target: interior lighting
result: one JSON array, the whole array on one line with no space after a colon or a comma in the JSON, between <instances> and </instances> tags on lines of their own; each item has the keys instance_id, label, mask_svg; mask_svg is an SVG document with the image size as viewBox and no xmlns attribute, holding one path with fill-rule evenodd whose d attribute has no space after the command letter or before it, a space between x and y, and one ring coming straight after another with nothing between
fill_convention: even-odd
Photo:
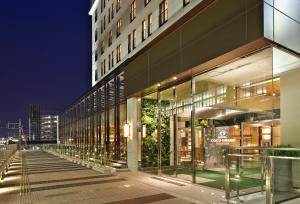
<instances>
[{"instance_id":1,"label":"interior lighting","mask_svg":"<svg viewBox=\"0 0 300 204\"><path fill-rule=\"evenodd\" d=\"M147 128L146 130L146 125L143 125L142 128L142 135L144 139L146 136Z\"/></svg>"},{"instance_id":2,"label":"interior lighting","mask_svg":"<svg viewBox=\"0 0 300 204\"><path fill-rule=\"evenodd\" d=\"M177 79L176 75L174 78L173 76L173 80L177 80Z\"/></svg>"},{"instance_id":3,"label":"interior lighting","mask_svg":"<svg viewBox=\"0 0 300 204\"><path fill-rule=\"evenodd\" d=\"M124 126L124 137L127 138L129 137L130 133L130 125L126 123Z\"/></svg>"}]
</instances>

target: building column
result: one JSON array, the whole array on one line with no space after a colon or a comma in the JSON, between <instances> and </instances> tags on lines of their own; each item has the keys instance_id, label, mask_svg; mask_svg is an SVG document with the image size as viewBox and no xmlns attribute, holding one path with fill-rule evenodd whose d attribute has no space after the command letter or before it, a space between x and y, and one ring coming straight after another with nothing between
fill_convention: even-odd
<instances>
[{"instance_id":1,"label":"building column","mask_svg":"<svg viewBox=\"0 0 300 204\"><path fill-rule=\"evenodd\" d=\"M138 98L134 97L133 98L127 99L127 122L129 125L130 129L130 133L127 139L127 157L128 169L133 172L137 172L138 170L138 166L139 152L140 148L139 147L138 128Z\"/></svg>"},{"instance_id":2,"label":"building column","mask_svg":"<svg viewBox=\"0 0 300 204\"><path fill-rule=\"evenodd\" d=\"M300 128L299 124L300 112L299 104L300 96L300 69L296 69L287 72L281 75L280 82L281 83L280 87L281 97L280 95L281 129L281 144L286 145L291 145L295 147L300 147L300 143L299 136Z\"/></svg>"}]
</instances>

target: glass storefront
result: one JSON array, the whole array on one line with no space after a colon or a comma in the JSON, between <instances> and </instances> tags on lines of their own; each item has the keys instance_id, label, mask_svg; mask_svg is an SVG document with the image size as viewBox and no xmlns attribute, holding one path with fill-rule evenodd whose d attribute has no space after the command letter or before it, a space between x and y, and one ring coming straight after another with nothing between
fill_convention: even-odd
<instances>
[{"instance_id":1,"label":"glass storefront","mask_svg":"<svg viewBox=\"0 0 300 204\"><path fill-rule=\"evenodd\" d=\"M300 61L298 57L281 48L275 47L269 47L227 63L221 65L204 73L199 74L184 82L167 84L162 87L158 86L156 92L142 97L141 110L142 117L141 124L146 127L146 134L142 139L142 170L167 176L175 177L216 188L224 189L224 146L251 146L268 147L280 145L286 131L282 125L286 124L288 118L283 118L282 108L288 111L292 107L282 103L281 94L289 95L289 91L282 92L286 86L292 86L286 76L300 68ZM242 161L241 171L245 173L241 183L246 193L248 189L255 189L260 183L261 178L257 178L260 169L256 159L250 157ZM244 153L258 153L257 150L244 150ZM287 85L283 86L282 76Z\"/></svg>"}]
</instances>

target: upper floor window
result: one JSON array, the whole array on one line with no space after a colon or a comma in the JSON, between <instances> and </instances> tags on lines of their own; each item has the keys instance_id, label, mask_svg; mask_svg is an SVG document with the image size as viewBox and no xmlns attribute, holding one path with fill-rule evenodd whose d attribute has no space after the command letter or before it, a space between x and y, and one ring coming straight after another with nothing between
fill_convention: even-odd
<instances>
[{"instance_id":1,"label":"upper floor window","mask_svg":"<svg viewBox=\"0 0 300 204\"><path fill-rule=\"evenodd\" d=\"M132 46L134 50L136 47L136 30L134 29L132 33Z\"/></svg>"},{"instance_id":2,"label":"upper floor window","mask_svg":"<svg viewBox=\"0 0 300 204\"><path fill-rule=\"evenodd\" d=\"M183 0L183 5L184 7L190 3L190 0Z\"/></svg>"},{"instance_id":3,"label":"upper floor window","mask_svg":"<svg viewBox=\"0 0 300 204\"><path fill-rule=\"evenodd\" d=\"M109 8L108 15L108 23L110 23L111 19L111 8Z\"/></svg>"},{"instance_id":4,"label":"upper floor window","mask_svg":"<svg viewBox=\"0 0 300 204\"><path fill-rule=\"evenodd\" d=\"M99 71L95 70L95 81L99 80L98 79L98 72Z\"/></svg>"},{"instance_id":5,"label":"upper floor window","mask_svg":"<svg viewBox=\"0 0 300 204\"><path fill-rule=\"evenodd\" d=\"M106 0L103 0L103 8L107 7L106 6Z\"/></svg>"},{"instance_id":6,"label":"upper floor window","mask_svg":"<svg viewBox=\"0 0 300 204\"><path fill-rule=\"evenodd\" d=\"M168 17L168 2L167 0L163 0L159 5L159 26L161 26L167 21Z\"/></svg>"},{"instance_id":7,"label":"upper floor window","mask_svg":"<svg viewBox=\"0 0 300 204\"><path fill-rule=\"evenodd\" d=\"M113 35L111 30L109 33L109 37L108 42L109 46L111 46L112 42Z\"/></svg>"},{"instance_id":8,"label":"upper floor window","mask_svg":"<svg viewBox=\"0 0 300 204\"><path fill-rule=\"evenodd\" d=\"M96 28L95 33L95 43L98 39L98 30Z\"/></svg>"},{"instance_id":9,"label":"upper floor window","mask_svg":"<svg viewBox=\"0 0 300 204\"><path fill-rule=\"evenodd\" d=\"M112 3L111 10L111 17L113 20L114 16L114 3Z\"/></svg>"},{"instance_id":10,"label":"upper floor window","mask_svg":"<svg viewBox=\"0 0 300 204\"><path fill-rule=\"evenodd\" d=\"M104 41L102 41L100 47L101 45L100 50L101 55L104 53L105 45Z\"/></svg>"},{"instance_id":11,"label":"upper floor window","mask_svg":"<svg viewBox=\"0 0 300 204\"><path fill-rule=\"evenodd\" d=\"M106 28L106 16L104 14L103 21L103 30L107 29Z\"/></svg>"},{"instance_id":12,"label":"upper floor window","mask_svg":"<svg viewBox=\"0 0 300 204\"><path fill-rule=\"evenodd\" d=\"M104 75L106 72L106 60L104 58L103 65Z\"/></svg>"},{"instance_id":13,"label":"upper floor window","mask_svg":"<svg viewBox=\"0 0 300 204\"><path fill-rule=\"evenodd\" d=\"M130 21L133 21L135 19L136 15L136 0L133 0L131 4L130 15Z\"/></svg>"},{"instance_id":14,"label":"upper floor window","mask_svg":"<svg viewBox=\"0 0 300 204\"><path fill-rule=\"evenodd\" d=\"M114 64L114 51L112 51L111 56L111 65L113 68Z\"/></svg>"},{"instance_id":15,"label":"upper floor window","mask_svg":"<svg viewBox=\"0 0 300 204\"><path fill-rule=\"evenodd\" d=\"M131 43L132 39L131 34L132 33L128 34L128 53L132 52L131 51Z\"/></svg>"},{"instance_id":16,"label":"upper floor window","mask_svg":"<svg viewBox=\"0 0 300 204\"><path fill-rule=\"evenodd\" d=\"M101 20L101 26L100 24L101 29L101 33L103 33L104 29L103 28L103 20Z\"/></svg>"},{"instance_id":17,"label":"upper floor window","mask_svg":"<svg viewBox=\"0 0 300 204\"><path fill-rule=\"evenodd\" d=\"M121 61L121 44L117 46L117 53L116 54L117 58L117 62Z\"/></svg>"},{"instance_id":18,"label":"upper floor window","mask_svg":"<svg viewBox=\"0 0 300 204\"><path fill-rule=\"evenodd\" d=\"M117 0L116 5L116 12L118 12L120 10L121 6L121 0Z\"/></svg>"},{"instance_id":19,"label":"upper floor window","mask_svg":"<svg viewBox=\"0 0 300 204\"><path fill-rule=\"evenodd\" d=\"M147 27L145 18L142 22L142 40L143 42L146 38L147 32Z\"/></svg>"},{"instance_id":20,"label":"upper floor window","mask_svg":"<svg viewBox=\"0 0 300 204\"><path fill-rule=\"evenodd\" d=\"M148 17L148 27L147 25L148 29L148 35L149 37L152 33L152 14L149 14Z\"/></svg>"},{"instance_id":21,"label":"upper floor window","mask_svg":"<svg viewBox=\"0 0 300 204\"><path fill-rule=\"evenodd\" d=\"M119 19L117 23L117 34L116 32L117 36L116 34L117 38L121 33L121 19Z\"/></svg>"},{"instance_id":22,"label":"upper floor window","mask_svg":"<svg viewBox=\"0 0 300 204\"><path fill-rule=\"evenodd\" d=\"M96 50L95 54L95 58L94 61L97 62L98 58L98 52Z\"/></svg>"},{"instance_id":23,"label":"upper floor window","mask_svg":"<svg viewBox=\"0 0 300 204\"><path fill-rule=\"evenodd\" d=\"M145 7L150 1L152 0L145 0Z\"/></svg>"},{"instance_id":24,"label":"upper floor window","mask_svg":"<svg viewBox=\"0 0 300 204\"><path fill-rule=\"evenodd\" d=\"M111 54L109 54L108 65L109 63L108 68L110 71L111 67Z\"/></svg>"},{"instance_id":25,"label":"upper floor window","mask_svg":"<svg viewBox=\"0 0 300 204\"><path fill-rule=\"evenodd\" d=\"M95 22L97 22L98 18L98 9L96 9L94 15Z\"/></svg>"}]
</instances>

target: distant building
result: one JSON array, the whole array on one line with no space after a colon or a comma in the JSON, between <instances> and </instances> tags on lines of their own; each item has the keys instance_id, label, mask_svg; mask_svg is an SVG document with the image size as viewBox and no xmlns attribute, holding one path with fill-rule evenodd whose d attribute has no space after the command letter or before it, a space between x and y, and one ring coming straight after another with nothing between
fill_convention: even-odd
<instances>
[{"instance_id":1,"label":"distant building","mask_svg":"<svg viewBox=\"0 0 300 204\"><path fill-rule=\"evenodd\" d=\"M41 115L41 141L55 141L57 140L58 128L58 115Z\"/></svg>"},{"instance_id":2,"label":"distant building","mask_svg":"<svg viewBox=\"0 0 300 204\"><path fill-rule=\"evenodd\" d=\"M30 105L29 120L29 140L38 142L41 141L56 141L58 136L58 115L53 113L46 113L45 111L41 111L41 109L39 105L33 104L35 105Z\"/></svg>"},{"instance_id":3,"label":"distant building","mask_svg":"<svg viewBox=\"0 0 300 204\"><path fill-rule=\"evenodd\" d=\"M29 117L29 140L32 141L40 141L41 139L41 110L39 105L35 104L31 105L30 104Z\"/></svg>"}]
</instances>

